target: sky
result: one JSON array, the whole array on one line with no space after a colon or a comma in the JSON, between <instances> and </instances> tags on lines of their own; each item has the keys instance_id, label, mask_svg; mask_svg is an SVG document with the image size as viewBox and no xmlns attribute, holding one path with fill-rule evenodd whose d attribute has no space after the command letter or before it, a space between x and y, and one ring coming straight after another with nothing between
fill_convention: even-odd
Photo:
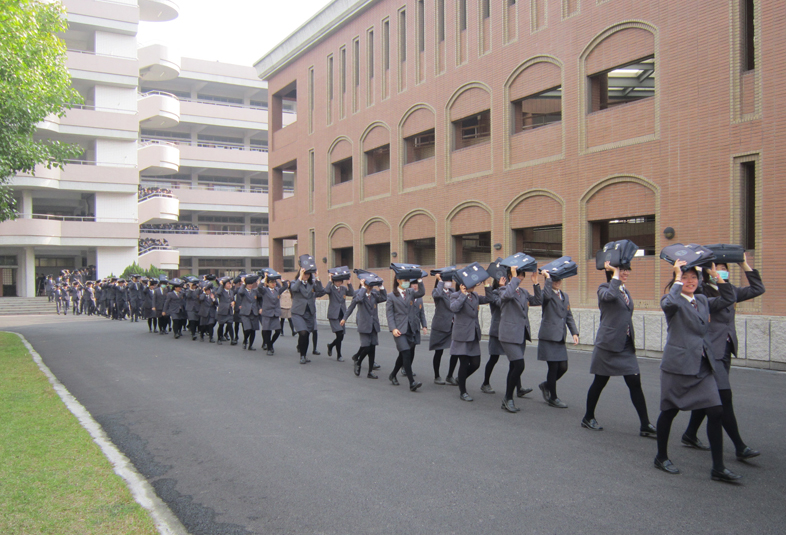
<instances>
[{"instance_id":1,"label":"sky","mask_svg":"<svg viewBox=\"0 0 786 535\"><path fill-rule=\"evenodd\" d=\"M158 43L167 45L182 56L250 66L325 6L330 0L175 0L180 8L179 16L170 22L139 22L138 41L143 45Z\"/></svg>"}]
</instances>

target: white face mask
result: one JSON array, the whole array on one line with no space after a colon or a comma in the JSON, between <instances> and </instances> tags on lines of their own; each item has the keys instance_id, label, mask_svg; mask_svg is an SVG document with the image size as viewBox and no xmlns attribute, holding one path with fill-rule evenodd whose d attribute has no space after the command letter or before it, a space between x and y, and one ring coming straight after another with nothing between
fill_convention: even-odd
<instances>
[{"instance_id":1,"label":"white face mask","mask_svg":"<svg viewBox=\"0 0 786 535\"><path fill-rule=\"evenodd\" d=\"M408 289L410 286L410 282L408 281L404 281L399 283L400 287L404 289Z\"/></svg>"},{"instance_id":2,"label":"white face mask","mask_svg":"<svg viewBox=\"0 0 786 535\"><path fill-rule=\"evenodd\" d=\"M723 281L728 281L729 277L729 272L727 271L717 271L717 272L721 279L725 280Z\"/></svg>"},{"instance_id":3,"label":"white face mask","mask_svg":"<svg viewBox=\"0 0 786 535\"><path fill-rule=\"evenodd\" d=\"M451 282L444 282L444 288L449 289L453 287L453 283Z\"/></svg>"}]
</instances>

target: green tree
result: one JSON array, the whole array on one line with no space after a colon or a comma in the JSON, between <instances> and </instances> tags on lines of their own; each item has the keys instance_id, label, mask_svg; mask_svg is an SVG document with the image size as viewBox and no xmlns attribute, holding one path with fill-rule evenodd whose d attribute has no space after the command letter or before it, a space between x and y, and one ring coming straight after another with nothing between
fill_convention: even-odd
<instances>
[{"instance_id":1,"label":"green tree","mask_svg":"<svg viewBox=\"0 0 786 535\"><path fill-rule=\"evenodd\" d=\"M65 160L76 157L81 151L78 147L54 140L36 138L36 125L50 115L63 116L72 103L83 102L80 96L71 86L71 81L66 66L66 46L56 33L66 31L67 25L64 8L59 2L42 0L0 0L0 221L15 218L14 201L7 185L10 177L19 172L33 172L36 165L62 167Z\"/></svg>"}]
</instances>

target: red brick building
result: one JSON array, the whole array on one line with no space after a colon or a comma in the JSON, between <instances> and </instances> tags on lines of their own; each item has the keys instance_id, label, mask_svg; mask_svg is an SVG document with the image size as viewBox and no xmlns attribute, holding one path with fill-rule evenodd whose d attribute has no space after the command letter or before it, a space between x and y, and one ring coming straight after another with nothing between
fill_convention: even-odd
<instances>
[{"instance_id":1,"label":"red brick building","mask_svg":"<svg viewBox=\"0 0 786 535\"><path fill-rule=\"evenodd\" d=\"M418 262L426 267L489 260L523 250L544 261L568 254L580 264L579 276L566 281L575 305L596 307L595 289L604 276L594 269L594 253L607 241L631 237L641 248L629 286L640 308L656 308L671 271L656 255L668 243L742 243L750 250L751 264L761 269L768 291L762 298L740 305L740 312L786 315L786 212L781 205L786 198L786 150L786 39L783 2L776 0L731 0L711 2L692 0L335 0L255 64L260 77L268 81L270 98L270 262L278 270L293 261L284 240L297 239L297 253L311 252L325 269L340 264L371 269L390 279L390 261ZM297 108L297 121L283 127L283 108ZM295 177L295 196L283 198L283 180Z\"/></svg>"}]
</instances>

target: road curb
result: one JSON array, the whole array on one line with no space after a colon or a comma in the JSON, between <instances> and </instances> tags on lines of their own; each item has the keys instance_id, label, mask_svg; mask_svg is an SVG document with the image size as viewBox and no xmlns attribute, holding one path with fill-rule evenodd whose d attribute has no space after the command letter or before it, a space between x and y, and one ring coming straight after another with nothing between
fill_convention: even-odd
<instances>
[{"instance_id":1,"label":"road curb","mask_svg":"<svg viewBox=\"0 0 786 535\"><path fill-rule=\"evenodd\" d=\"M114 472L124 480L136 502L149 512L158 530L161 535L189 535L185 528L174 514L158 496L153 488L142 475L138 472L130 461L111 441L102 428L79 401L75 398L57 378L43 361L41 357L28 341L22 334L8 331L4 331L18 336L32 356L34 361L45 375L61 399L100 448L112 465Z\"/></svg>"}]
</instances>

